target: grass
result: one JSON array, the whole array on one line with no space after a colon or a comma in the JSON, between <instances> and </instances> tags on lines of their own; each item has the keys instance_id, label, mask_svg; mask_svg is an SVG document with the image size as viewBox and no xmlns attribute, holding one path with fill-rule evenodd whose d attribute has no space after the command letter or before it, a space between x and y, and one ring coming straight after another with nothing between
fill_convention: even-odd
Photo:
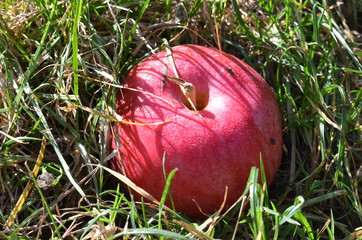
<instances>
[{"instance_id":1,"label":"grass","mask_svg":"<svg viewBox=\"0 0 362 240\"><path fill-rule=\"evenodd\" d=\"M362 80L361 20L362 4L359 0L345 1L252 1L121 1L57 1L51 0L17 1L1 0L0 5L0 227L0 239L119 239L155 239L360 239L362 235L361 175L362 161L361 92ZM122 188L116 177L105 168L110 157L107 148L110 123L118 116L113 115L115 93L132 66L164 44L164 38L172 46L189 43L213 46L241 58L263 75L275 92L281 110L283 123L284 152L281 167L273 184L269 187L256 181L263 169L253 169L246 189L239 202L225 214L217 213L204 221L194 220L163 207L163 198L159 204L137 203ZM38 176L49 177L48 183L41 183Z\"/></svg>"}]
</instances>

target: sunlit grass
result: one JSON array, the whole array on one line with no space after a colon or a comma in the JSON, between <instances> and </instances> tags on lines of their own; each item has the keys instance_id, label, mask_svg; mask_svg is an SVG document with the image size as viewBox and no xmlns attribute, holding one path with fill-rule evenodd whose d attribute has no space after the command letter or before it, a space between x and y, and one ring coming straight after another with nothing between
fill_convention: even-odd
<instances>
[{"instance_id":1,"label":"sunlit grass","mask_svg":"<svg viewBox=\"0 0 362 240\"><path fill-rule=\"evenodd\" d=\"M362 219L361 190L361 144L362 74L361 25L357 18L362 10L362 4L356 0L344 3L320 1L180 1L67 1L38 0L34 1L0 1L0 239L42 238L114 239L135 237L141 239L294 239L357 239L361 234ZM111 156L108 150L109 129L113 115L115 93L132 66L161 47L166 41L171 46L190 43L211 46L221 49L242 59L262 74L274 91L281 110L283 125L284 152L281 167L273 184L267 188L264 181L258 182L259 177L263 177L263 169L252 168L247 188L237 203L225 213L216 213L205 220L192 219L163 206L173 175L169 175L163 198L154 203L136 202L116 177L98 165L107 166ZM38 175L48 171L54 177L46 188L31 174L39 155L43 137L48 140ZM14 209L29 184L32 188L16 215Z\"/></svg>"}]
</instances>

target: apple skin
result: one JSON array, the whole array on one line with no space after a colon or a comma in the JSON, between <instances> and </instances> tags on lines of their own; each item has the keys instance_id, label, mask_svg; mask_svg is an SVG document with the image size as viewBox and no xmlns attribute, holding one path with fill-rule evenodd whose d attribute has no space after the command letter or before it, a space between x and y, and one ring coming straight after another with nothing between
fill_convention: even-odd
<instances>
[{"instance_id":1,"label":"apple skin","mask_svg":"<svg viewBox=\"0 0 362 240\"><path fill-rule=\"evenodd\" d=\"M230 206L240 197L244 190L252 166L259 167L260 157L262 157L268 184L272 181L279 167L282 153L282 134L279 108L273 93L264 79L248 65L235 57L217 50L196 45L183 45L172 48L172 55L179 77L193 84L196 90L196 103L198 111L194 111L177 84L165 76L176 77L165 50L158 52L157 56L150 56L132 69L126 78L125 87L139 90L122 89L117 96L117 111L125 121L143 124L139 125L120 123L113 125L113 136L111 136L111 149L118 149L118 155L111 162L112 168L124 174L136 184L159 200L165 187L165 175L174 169L179 168L171 184L172 200L177 211L185 213L191 217L198 218L215 212L222 205L227 187L227 195L226 206ZM136 200L141 197L135 194ZM166 204L171 206L169 199Z\"/></svg>"}]
</instances>

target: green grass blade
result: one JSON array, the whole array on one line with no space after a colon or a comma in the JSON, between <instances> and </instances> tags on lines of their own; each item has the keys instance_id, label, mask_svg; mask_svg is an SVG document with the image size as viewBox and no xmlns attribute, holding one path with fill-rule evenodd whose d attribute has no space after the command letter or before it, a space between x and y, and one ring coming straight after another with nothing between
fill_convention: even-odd
<instances>
[{"instance_id":1,"label":"green grass blade","mask_svg":"<svg viewBox=\"0 0 362 240\"><path fill-rule=\"evenodd\" d=\"M203 0L196 0L192 7L191 8L189 12L189 18L191 18L195 15L197 11L200 8L201 4L205 1Z\"/></svg>"},{"instance_id":2,"label":"green grass blade","mask_svg":"<svg viewBox=\"0 0 362 240\"><path fill-rule=\"evenodd\" d=\"M178 233L172 232L167 230L159 229L130 229L121 233L117 234L109 239L110 240L117 239L122 236L128 236L126 235L137 236L142 236L147 235L145 236L163 237L168 239L183 240L189 240L194 239L182 235Z\"/></svg>"},{"instance_id":3,"label":"green grass blade","mask_svg":"<svg viewBox=\"0 0 362 240\"><path fill-rule=\"evenodd\" d=\"M241 12L239 8L238 2L236 0L232 0L232 3L236 14L236 18L238 22L239 26L244 32L246 36L250 37L253 41L257 41L254 35L245 24L244 20L243 20Z\"/></svg>"},{"instance_id":4,"label":"green grass blade","mask_svg":"<svg viewBox=\"0 0 362 240\"><path fill-rule=\"evenodd\" d=\"M161 229L162 229L162 225L161 216L162 216L161 212L163 209L163 207L168 196L169 197L172 199L172 195L171 197L170 192L171 183L175 175L178 170L177 168L175 169L174 169L169 173L167 177L166 182L162 196L160 201L159 208L159 217L158 228Z\"/></svg>"},{"instance_id":5,"label":"green grass blade","mask_svg":"<svg viewBox=\"0 0 362 240\"><path fill-rule=\"evenodd\" d=\"M75 0L77 1L72 1L75 10L74 19L72 30L72 61L74 74L73 78L73 91L76 96L79 96L79 83L78 68L79 64L78 59L78 32L79 24L82 12L83 2L83 0Z\"/></svg>"}]
</instances>

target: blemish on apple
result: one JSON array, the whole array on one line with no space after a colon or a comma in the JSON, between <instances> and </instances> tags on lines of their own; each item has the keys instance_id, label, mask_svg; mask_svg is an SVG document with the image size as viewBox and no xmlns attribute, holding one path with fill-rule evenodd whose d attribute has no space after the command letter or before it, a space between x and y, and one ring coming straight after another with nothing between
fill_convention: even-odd
<instances>
[{"instance_id":1,"label":"blemish on apple","mask_svg":"<svg viewBox=\"0 0 362 240\"><path fill-rule=\"evenodd\" d=\"M228 68L227 71L230 75L234 76L235 75L234 71L230 68Z\"/></svg>"}]
</instances>

